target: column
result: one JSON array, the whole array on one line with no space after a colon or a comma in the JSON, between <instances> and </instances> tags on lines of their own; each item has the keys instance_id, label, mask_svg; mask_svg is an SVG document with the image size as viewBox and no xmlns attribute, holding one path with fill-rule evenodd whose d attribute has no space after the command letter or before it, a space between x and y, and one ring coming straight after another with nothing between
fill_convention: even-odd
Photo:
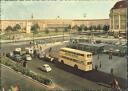
<instances>
[{"instance_id":1,"label":"column","mask_svg":"<svg viewBox=\"0 0 128 91\"><path fill-rule=\"evenodd\" d=\"M120 24L121 20L120 15L120 11L119 13L119 32L120 34L121 25Z\"/></svg>"},{"instance_id":2,"label":"column","mask_svg":"<svg viewBox=\"0 0 128 91\"><path fill-rule=\"evenodd\" d=\"M112 14L113 20L113 32L115 28L114 19L114 13Z\"/></svg>"}]
</instances>

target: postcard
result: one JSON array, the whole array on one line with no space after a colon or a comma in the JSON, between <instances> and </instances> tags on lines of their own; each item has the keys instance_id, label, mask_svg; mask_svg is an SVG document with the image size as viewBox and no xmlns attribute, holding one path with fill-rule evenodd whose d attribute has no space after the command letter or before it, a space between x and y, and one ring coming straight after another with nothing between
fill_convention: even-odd
<instances>
[{"instance_id":1,"label":"postcard","mask_svg":"<svg viewBox=\"0 0 128 91\"><path fill-rule=\"evenodd\" d=\"M1 60L0 67L1 77L0 81L1 91L127 91L128 85L128 73L127 75L128 67L128 30L128 0L1 0L0 12L1 16L0 25L0 56Z\"/></svg>"}]
</instances>

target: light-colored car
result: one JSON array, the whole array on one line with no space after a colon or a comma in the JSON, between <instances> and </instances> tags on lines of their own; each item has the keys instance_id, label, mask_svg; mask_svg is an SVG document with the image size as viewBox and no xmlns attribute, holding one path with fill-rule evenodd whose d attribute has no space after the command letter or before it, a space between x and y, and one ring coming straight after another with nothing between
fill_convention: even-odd
<instances>
[{"instance_id":1,"label":"light-colored car","mask_svg":"<svg viewBox=\"0 0 128 91\"><path fill-rule=\"evenodd\" d=\"M44 71L49 72L52 70L50 66L48 64L45 64L39 68Z\"/></svg>"},{"instance_id":2,"label":"light-colored car","mask_svg":"<svg viewBox=\"0 0 128 91\"><path fill-rule=\"evenodd\" d=\"M26 56L25 54L25 60L27 61L31 61L32 59L32 57L31 56L27 54Z\"/></svg>"},{"instance_id":3,"label":"light-colored car","mask_svg":"<svg viewBox=\"0 0 128 91\"><path fill-rule=\"evenodd\" d=\"M45 56L45 54L46 53L43 52L39 53L39 57L38 55L39 59L43 59Z\"/></svg>"}]
</instances>

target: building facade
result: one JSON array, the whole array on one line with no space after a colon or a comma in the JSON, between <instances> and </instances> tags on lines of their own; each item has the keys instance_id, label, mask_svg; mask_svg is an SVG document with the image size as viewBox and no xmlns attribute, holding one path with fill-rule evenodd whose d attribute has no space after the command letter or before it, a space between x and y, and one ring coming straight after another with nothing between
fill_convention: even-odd
<instances>
[{"instance_id":1,"label":"building facade","mask_svg":"<svg viewBox=\"0 0 128 91\"><path fill-rule=\"evenodd\" d=\"M122 0L118 2L112 7L112 9L110 11L110 16L109 14L110 18L110 32L112 32L116 35L121 34L125 34L127 27L127 20L128 22L127 17L127 15L128 11L127 13L128 5L128 1L126 0Z\"/></svg>"},{"instance_id":2,"label":"building facade","mask_svg":"<svg viewBox=\"0 0 128 91\"><path fill-rule=\"evenodd\" d=\"M70 25L71 25L72 28L74 26L77 25L79 26L83 24L86 26L90 26L93 25L97 26L98 25L102 25L109 24L109 19L92 19L88 20L78 19L73 20L71 19L36 19L36 20L34 19L32 20L1 20L1 25L0 29L3 31L9 26L13 27L14 26L17 24L19 24L21 26L21 30L26 31L24 32L29 33L31 28L30 27L34 24L38 24L40 28L40 31L42 31L46 28L59 28L66 27Z\"/></svg>"}]
</instances>

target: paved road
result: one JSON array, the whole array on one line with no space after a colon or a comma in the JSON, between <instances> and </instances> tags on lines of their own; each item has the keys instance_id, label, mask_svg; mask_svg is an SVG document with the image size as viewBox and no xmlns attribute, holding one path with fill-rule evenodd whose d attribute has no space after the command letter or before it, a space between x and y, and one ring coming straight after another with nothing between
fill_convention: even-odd
<instances>
[{"instance_id":1,"label":"paved road","mask_svg":"<svg viewBox=\"0 0 128 91\"><path fill-rule=\"evenodd\" d=\"M51 78L55 83L59 85L59 87L63 87L65 90L69 89L67 90L72 89L86 89L91 88L96 90L97 89L107 89L106 87L102 86L99 85L94 82L90 81L85 78L73 73L74 71L73 69L68 66L62 65L64 64L54 63L48 62L44 60L35 59L35 58L30 62L28 64L28 68L30 68L35 72L36 72L40 74L46 75L46 77ZM43 65L44 64L49 64L51 66L52 70L51 72L47 73L40 70L39 71L39 67ZM86 74L85 72L84 76Z\"/></svg>"},{"instance_id":2,"label":"paved road","mask_svg":"<svg viewBox=\"0 0 128 91\"><path fill-rule=\"evenodd\" d=\"M101 63L102 67L97 70L99 70L106 73L110 73L111 68L113 68L114 72L113 72L115 76L120 77L126 79L127 79L127 62L126 57L113 56L113 59L111 60L109 60L109 56L106 54L100 54L99 58L100 57L98 60L98 55L94 55L93 58L93 67L94 69L96 64L97 65L99 66L101 61ZM51 53L50 54L54 57L58 57L58 52L61 47L64 47L64 44L63 46L61 45L57 45L59 46L54 46L52 49ZM49 49L45 50L48 51L48 50Z\"/></svg>"},{"instance_id":3,"label":"paved road","mask_svg":"<svg viewBox=\"0 0 128 91\"><path fill-rule=\"evenodd\" d=\"M106 87L99 85L94 82L90 81L85 78L75 74L71 72L67 72L69 71L73 71L72 70L71 68L66 68L66 69L70 69L68 71L63 69L65 69L65 67L66 66L59 65L61 64L56 64L44 61L43 61L33 58L33 60L28 63L28 68L30 68L34 71L44 75L46 75L46 77L48 77L52 79L56 83L60 86L58 87L61 87L65 89L79 89L84 88L82 89L86 88L101 89L107 89ZM43 64L45 63L49 64L52 68L53 69L52 72L48 73L43 72L38 69L38 67L42 65ZM12 50L11 45L9 48L9 52L10 51Z\"/></svg>"},{"instance_id":4,"label":"paved road","mask_svg":"<svg viewBox=\"0 0 128 91\"><path fill-rule=\"evenodd\" d=\"M36 91L34 90L39 91L44 91L49 89L40 84L39 83L27 78L22 75L18 73L17 73L11 69L8 68L4 66L1 66L1 77L2 81L1 79L1 85L3 89L4 87L5 91L9 91L7 90L12 86L17 85L21 90L19 91Z\"/></svg>"},{"instance_id":5,"label":"paved road","mask_svg":"<svg viewBox=\"0 0 128 91\"><path fill-rule=\"evenodd\" d=\"M98 73L94 71L94 72L89 73L89 74L81 72L81 71L76 72L71 68L68 66L63 65L56 63L55 64L43 61L41 61L37 59L33 59L33 61L29 63L28 62L28 67L32 68L35 71L42 74L46 74L46 76L50 77L52 79L58 84L66 89L71 89L76 87L77 88L84 88L89 87L98 88L96 89L101 88L105 88L102 86L100 86L93 82L103 83L105 82L102 82L103 80L107 82L106 83L110 82L113 79L108 79L109 77L111 75L105 75L104 73L100 72L98 72ZM47 75L47 73L44 73L38 69L39 66L43 64L43 63L47 63L51 66L52 66L53 69L55 69L55 71L52 71L54 72ZM58 50L59 48L59 45L58 47L54 47L53 50ZM12 50L12 46L11 45L8 49ZM66 85L69 83L71 83L70 85ZM62 45L60 46L61 48L62 46ZM6 50L6 49L7 48L3 49ZM107 79L105 79L106 77ZM86 87L85 85L86 83Z\"/></svg>"}]
</instances>

